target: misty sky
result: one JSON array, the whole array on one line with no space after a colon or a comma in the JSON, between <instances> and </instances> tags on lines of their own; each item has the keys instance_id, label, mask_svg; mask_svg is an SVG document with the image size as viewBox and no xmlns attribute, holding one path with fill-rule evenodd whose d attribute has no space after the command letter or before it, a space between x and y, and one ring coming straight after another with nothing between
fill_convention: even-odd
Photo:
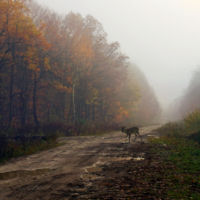
<instances>
[{"instance_id":1,"label":"misty sky","mask_svg":"<svg viewBox=\"0 0 200 200\"><path fill-rule=\"evenodd\" d=\"M41 4L46 6L61 14L66 14L71 11L81 13L84 18L88 13L98 20L103 26L108 35L108 41L118 41L121 46L121 51L130 57L130 61L136 64L143 71L154 90L158 99L163 107L167 107L172 100L181 94L187 86L193 71L200 65L200 0L36 0Z\"/></svg>"}]
</instances>

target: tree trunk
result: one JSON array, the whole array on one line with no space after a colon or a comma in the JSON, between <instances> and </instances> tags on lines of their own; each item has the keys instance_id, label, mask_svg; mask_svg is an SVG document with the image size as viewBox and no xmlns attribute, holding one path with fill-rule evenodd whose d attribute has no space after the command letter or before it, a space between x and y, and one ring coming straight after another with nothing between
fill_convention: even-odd
<instances>
[{"instance_id":1,"label":"tree trunk","mask_svg":"<svg viewBox=\"0 0 200 200\"><path fill-rule=\"evenodd\" d=\"M70 118L72 107L72 96L71 98L70 105L68 114L67 123L68 125Z\"/></svg>"},{"instance_id":2,"label":"tree trunk","mask_svg":"<svg viewBox=\"0 0 200 200\"><path fill-rule=\"evenodd\" d=\"M73 117L72 121L75 122L76 116L75 103L75 84L74 82L72 89L72 101L73 113Z\"/></svg>"},{"instance_id":3,"label":"tree trunk","mask_svg":"<svg viewBox=\"0 0 200 200\"><path fill-rule=\"evenodd\" d=\"M92 118L94 122L95 120L95 104L93 104L92 109Z\"/></svg>"},{"instance_id":4,"label":"tree trunk","mask_svg":"<svg viewBox=\"0 0 200 200\"><path fill-rule=\"evenodd\" d=\"M87 105L85 101L85 119L86 121L88 116L87 109Z\"/></svg>"},{"instance_id":5,"label":"tree trunk","mask_svg":"<svg viewBox=\"0 0 200 200\"><path fill-rule=\"evenodd\" d=\"M13 114L12 116L12 111L13 97L13 92L14 78L14 65L11 66L10 82L10 86L9 101L9 125L8 126L10 127L12 122Z\"/></svg>"},{"instance_id":6,"label":"tree trunk","mask_svg":"<svg viewBox=\"0 0 200 200\"><path fill-rule=\"evenodd\" d=\"M39 125L39 122L37 116L37 101L36 97L37 85L36 76L36 72L34 72L34 79L33 94L33 109L34 123L37 125Z\"/></svg>"},{"instance_id":7,"label":"tree trunk","mask_svg":"<svg viewBox=\"0 0 200 200\"><path fill-rule=\"evenodd\" d=\"M1 93L2 89L2 84L3 80L2 82L2 77L0 77L0 128L3 129L3 109L2 96L2 91Z\"/></svg>"}]
</instances>

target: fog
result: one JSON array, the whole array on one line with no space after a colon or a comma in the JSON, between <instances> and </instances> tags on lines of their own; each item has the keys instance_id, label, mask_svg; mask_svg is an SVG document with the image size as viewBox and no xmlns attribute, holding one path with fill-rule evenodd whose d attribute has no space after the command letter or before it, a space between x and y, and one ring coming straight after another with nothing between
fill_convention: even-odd
<instances>
[{"instance_id":1,"label":"fog","mask_svg":"<svg viewBox=\"0 0 200 200\"><path fill-rule=\"evenodd\" d=\"M169 104L182 93L187 86L193 71L200 65L200 1L198 0L112 0L42 0L38 0L39 3L61 14L66 14L71 11L78 12L84 16L90 14L100 22L103 26L108 35L108 42L117 41L120 43L122 52L129 56L131 62L136 64L143 71L152 87L153 87L157 97L163 108L168 108Z\"/></svg>"}]
</instances>

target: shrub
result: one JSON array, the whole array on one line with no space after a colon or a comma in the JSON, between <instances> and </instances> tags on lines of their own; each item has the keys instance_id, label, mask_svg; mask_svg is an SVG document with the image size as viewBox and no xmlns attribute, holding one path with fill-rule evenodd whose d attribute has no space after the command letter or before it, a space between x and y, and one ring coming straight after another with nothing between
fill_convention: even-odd
<instances>
[{"instance_id":1,"label":"shrub","mask_svg":"<svg viewBox=\"0 0 200 200\"><path fill-rule=\"evenodd\" d=\"M200 130L200 109L196 109L196 110L192 112L187 114L184 118L183 120L187 129L192 131L196 131Z\"/></svg>"},{"instance_id":2,"label":"shrub","mask_svg":"<svg viewBox=\"0 0 200 200\"><path fill-rule=\"evenodd\" d=\"M174 137L179 137L180 135L184 135L185 133L184 128L184 124L181 122L169 122L165 124L156 130L159 134L160 135L164 135Z\"/></svg>"}]
</instances>

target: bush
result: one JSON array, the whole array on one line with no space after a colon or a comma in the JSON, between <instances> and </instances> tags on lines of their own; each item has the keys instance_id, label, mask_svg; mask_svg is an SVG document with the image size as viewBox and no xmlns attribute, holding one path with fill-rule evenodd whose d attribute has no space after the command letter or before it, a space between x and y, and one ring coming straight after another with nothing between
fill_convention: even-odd
<instances>
[{"instance_id":1,"label":"bush","mask_svg":"<svg viewBox=\"0 0 200 200\"><path fill-rule=\"evenodd\" d=\"M199 131L200 129L200 109L196 109L196 110L186 115L183 120L185 124L185 126L188 130L193 131Z\"/></svg>"},{"instance_id":2,"label":"bush","mask_svg":"<svg viewBox=\"0 0 200 200\"><path fill-rule=\"evenodd\" d=\"M14 129L5 130L0 132L0 161L8 159L12 157L20 156L30 154L40 150L47 149L57 145L57 138L60 136L66 136L89 135L93 135L104 132L114 131L119 129L119 125L115 123L104 123L89 121L85 121L81 120L83 121L78 121L74 124L69 125L59 122L53 122L48 124L46 123L39 126L28 125L20 128Z\"/></svg>"},{"instance_id":3,"label":"bush","mask_svg":"<svg viewBox=\"0 0 200 200\"><path fill-rule=\"evenodd\" d=\"M184 135L185 133L184 128L184 124L181 122L169 122L165 124L156 130L160 135L164 135L174 137L179 137L180 135Z\"/></svg>"}]
</instances>

